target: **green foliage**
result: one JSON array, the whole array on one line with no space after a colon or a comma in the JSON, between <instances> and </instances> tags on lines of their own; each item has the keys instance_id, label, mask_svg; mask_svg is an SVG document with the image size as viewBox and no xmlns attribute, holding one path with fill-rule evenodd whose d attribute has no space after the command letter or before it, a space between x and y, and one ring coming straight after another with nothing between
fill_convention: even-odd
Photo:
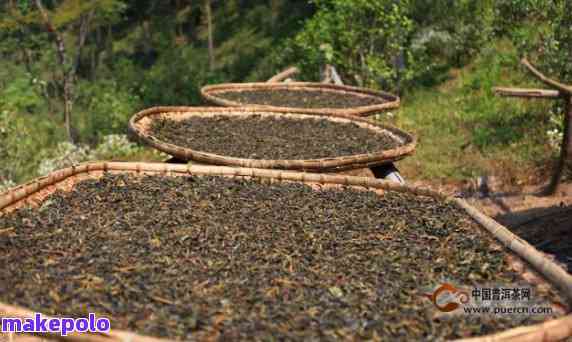
<instances>
[{"instance_id":1,"label":"green foliage","mask_svg":"<svg viewBox=\"0 0 572 342\"><path fill-rule=\"evenodd\" d=\"M12 81L6 85L4 89L0 89L0 107L9 108L24 113L31 113L38 112L44 103L43 99L38 94L34 89L37 83L41 82L41 81L28 74L19 74L17 75L12 75Z\"/></svg>"},{"instance_id":2,"label":"green foliage","mask_svg":"<svg viewBox=\"0 0 572 342\"><path fill-rule=\"evenodd\" d=\"M407 159L401 164L406 175L410 173L418 177L434 181L445 178L461 180L478 176L488 172L504 172L509 170L490 170L499 164L511 166L510 174L523 175L539 161L544 161L552 156L553 148L547 141L548 132L555 126L551 123L549 103L541 101L522 101L495 96L492 91L493 86L516 84L526 86L531 82L530 77L522 71L519 65L519 56L515 47L507 40L495 40L475 58L471 64L459 70L454 70L454 77L437 87L420 87L414 89L403 97L403 105L397 116L396 122L398 126L417 134L419 142L415 158Z\"/></svg>"},{"instance_id":3,"label":"green foliage","mask_svg":"<svg viewBox=\"0 0 572 342\"><path fill-rule=\"evenodd\" d=\"M461 67L470 61L493 36L494 9L493 2L489 0L473 1L461 1L439 0L434 1L418 0L412 0L410 14L412 19L415 23L416 29L411 38L409 47L415 58L416 65L411 66L415 84L423 84L427 86L438 84L446 79L447 71L452 67Z\"/></svg>"},{"instance_id":4,"label":"green foliage","mask_svg":"<svg viewBox=\"0 0 572 342\"><path fill-rule=\"evenodd\" d=\"M141 99L127 88L119 86L115 80L102 80L95 83L87 82L80 84L82 95L79 99L79 103L85 112L79 119L83 125L81 135L85 141L96 141L100 138L106 135L124 133L127 129L127 123L130 117L136 112L140 105Z\"/></svg>"},{"instance_id":5,"label":"green foliage","mask_svg":"<svg viewBox=\"0 0 572 342\"><path fill-rule=\"evenodd\" d=\"M42 157L38 151L48 150L53 146L53 142L64 132L50 120L39 120L38 117L29 115L19 115L12 111L0 108L0 133L0 143L2 147L0 154L0 178L12 180L16 182L20 182L36 175L35 170Z\"/></svg>"},{"instance_id":6,"label":"green foliage","mask_svg":"<svg viewBox=\"0 0 572 342\"><path fill-rule=\"evenodd\" d=\"M73 24L82 16L93 10L100 22L117 22L120 18L121 13L126 10L127 6L126 2L119 0L94 0L90 1L72 0L64 0L59 2L49 1L43 1L44 6L48 10L52 22L56 29L60 29L68 25ZM20 0L18 8L23 15L37 10L30 0ZM36 17L38 21L42 19Z\"/></svg>"},{"instance_id":7,"label":"green foliage","mask_svg":"<svg viewBox=\"0 0 572 342\"><path fill-rule=\"evenodd\" d=\"M546 73L563 81L572 81L572 66L570 62L572 55L572 2L565 0L544 1L540 0L501 0L496 2L496 17L495 26L498 32L510 38L521 54L529 57Z\"/></svg>"},{"instance_id":8,"label":"green foliage","mask_svg":"<svg viewBox=\"0 0 572 342\"><path fill-rule=\"evenodd\" d=\"M440 45L445 53L449 63L459 66L463 65L469 58L479 51L484 44L490 39L493 31L494 13L494 0L481 0L477 1L469 0L437 0L433 1L421 0L412 0L411 9L411 16L418 28L416 35L422 37L430 32L434 32L450 37ZM444 57L437 50L432 50L437 53L437 57Z\"/></svg>"},{"instance_id":9,"label":"green foliage","mask_svg":"<svg viewBox=\"0 0 572 342\"><path fill-rule=\"evenodd\" d=\"M497 0L495 6L495 27L497 32L505 33L509 33L514 30L515 26L530 25L531 21L542 21L548 19L546 16L553 4L551 1L539 0Z\"/></svg>"},{"instance_id":10,"label":"green foliage","mask_svg":"<svg viewBox=\"0 0 572 342\"><path fill-rule=\"evenodd\" d=\"M200 103L200 85L208 83L209 77L215 76L208 72L208 56L206 51L189 47L171 50L162 54L157 60L152 67L140 75L141 79L138 90L145 106L164 105L188 105Z\"/></svg>"},{"instance_id":11,"label":"green foliage","mask_svg":"<svg viewBox=\"0 0 572 342\"><path fill-rule=\"evenodd\" d=\"M388 0L354 0L350 1L338 0L318 0L314 2L318 9L317 13L307 21L303 30L285 46L286 60L296 60L314 79L318 77L320 68L326 63L334 64L340 68L344 77L347 82L365 86L397 89L411 84L415 81L432 82L443 70L453 66L461 66L470 60L492 36L494 29L495 9L493 0L470 1L466 0L461 1L439 0L435 1L417 0L400 1Z\"/></svg>"},{"instance_id":12,"label":"green foliage","mask_svg":"<svg viewBox=\"0 0 572 342\"><path fill-rule=\"evenodd\" d=\"M12 176L11 168L8 162L10 158L10 148L12 147L10 143L12 139L16 133L12 119L8 111L4 110L5 111L0 111L0 144L3 148L0 151L0 160L2 167L0 167L0 188L1 192L5 186L2 185L12 181Z\"/></svg>"},{"instance_id":13,"label":"green foliage","mask_svg":"<svg viewBox=\"0 0 572 342\"><path fill-rule=\"evenodd\" d=\"M572 3L569 1L556 1L550 12L551 13L550 28L551 34L544 39L540 52L540 58L548 73L564 82L572 83Z\"/></svg>"},{"instance_id":14,"label":"green foliage","mask_svg":"<svg viewBox=\"0 0 572 342\"><path fill-rule=\"evenodd\" d=\"M549 119L547 103L536 102L526 104L514 99L506 99L500 98L493 93L493 87L504 84L509 80L517 84L522 84L528 76L519 72L519 55L514 47L501 42L483 51L474 61L472 67L473 71L464 78L460 89L462 96L462 116L466 125L472 129L474 145L484 152L503 146L520 143L526 140L543 146ZM529 139L532 134L538 139Z\"/></svg>"},{"instance_id":15,"label":"green foliage","mask_svg":"<svg viewBox=\"0 0 572 342\"><path fill-rule=\"evenodd\" d=\"M510 38L522 56L527 56L543 73L552 78L568 84L572 83L572 31L572 2L565 0L544 1L538 0L502 0L497 3L497 27L501 33ZM551 128L547 131L548 138L554 150L558 150L559 141L563 133L561 118L563 110L561 104L554 102L551 108L544 108L544 113L548 113L547 119ZM527 73L529 79L535 79ZM533 86L538 87L538 82ZM518 72L523 72L521 68Z\"/></svg>"},{"instance_id":16,"label":"green foliage","mask_svg":"<svg viewBox=\"0 0 572 342\"><path fill-rule=\"evenodd\" d=\"M298 61L306 72L314 78L318 78L320 68L326 63L334 64L339 68L344 78L365 86L375 87L381 81L392 87L411 78L411 74L407 71L403 72L398 65L398 59L409 53L404 49L408 38L413 29L413 23L408 17L408 3L404 1L382 0L317 0L313 2L319 11L306 23L304 29L291 41L286 52L292 60Z\"/></svg>"}]
</instances>

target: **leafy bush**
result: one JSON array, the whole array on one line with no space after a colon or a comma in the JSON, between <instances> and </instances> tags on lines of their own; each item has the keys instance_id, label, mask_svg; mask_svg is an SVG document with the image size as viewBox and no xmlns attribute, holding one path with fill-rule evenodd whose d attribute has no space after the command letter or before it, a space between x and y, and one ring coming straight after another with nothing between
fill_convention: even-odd
<instances>
[{"instance_id":1,"label":"leafy bush","mask_svg":"<svg viewBox=\"0 0 572 342\"><path fill-rule=\"evenodd\" d=\"M394 0L313 0L318 9L317 13L307 21L302 31L287 43L283 50L286 60L298 61L307 74L314 79L318 78L320 69L326 63L334 64L339 68L346 81L363 86L376 88L380 86L391 89L399 89L403 86L411 84L413 80L432 78L444 68L463 65L481 49L490 39L493 33L494 11L494 4L492 0L475 1L464 0L460 1L440 0L435 1L415 0L400 1Z\"/></svg>"},{"instance_id":2,"label":"leafy bush","mask_svg":"<svg viewBox=\"0 0 572 342\"><path fill-rule=\"evenodd\" d=\"M95 159L110 159L123 157L128 156L134 154L138 152L140 148L134 143L128 140L128 137L125 135L116 135L108 135L104 137L101 142L96 148L91 151L91 156Z\"/></svg>"},{"instance_id":3,"label":"leafy bush","mask_svg":"<svg viewBox=\"0 0 572 342\"><path fill-rule=\"evenodd\" d=\"M521 54L530 57L546 73L562 80L572 82L572 66L570 62L572 55L572 2L565 0L546 1L542 0L497 0L495 8L495 28L499 34L503 34L510 38Z\"/></svg>"},{"instance_id":4,"label":"leafy bush","mask_svg":"<svg viewBox=\"0 0 572 342\"><path fill-rule=\"evenodd\" d=\"M37 173L41 176L45 175L53 171L80 163L88 159L89 153L86 147L77 146L69 142L65 141L58 144L56 149L45 153L45 158L42 159L39 165Z\"/></svg>"},{"instance_id":5,"label":"leafy bush","mask_svg":"<svg viewBox=\"0 0 572 342\"><path fill-rule=\"evenodd\" d=\"M406 58L411 64L411 57L405 48L407 40L413 29L413 22L407 17L408 1L385 0L313 0L318 12L306 22L304 28L287 46L285 53L288 58L298 61L305 73L317 80L320 69L325 63L335 64L346 81L370 87L376 87L380 83L392 88L412 77L408 69L402 68Z\"/></svg>"},{"instance_id":6,"label":"leafy bush","mask_svg":"<svg viewBox=\"0 0 572 342\"><path fill-rule=\"evenodd\" d=\"M569 1L557 0L554 5L550 10L550 33L542 41L542 45L538 48L539 54L539 58L547 73L563 82L572 83L572 2Z\"/></svg>"},{"instance_id":7,"label":"leafy bush","mask_svg":"<svg viewBox=\"0 0 572 342\"><path fill-rule=\"evenodd\" d=\"M53 171L88 161L97 160L103 160L127 158L141 152L142 148L129 141L126 135L108 135L103 137L101 143L94 148L86 146L78 146L66 141L59 143L55 149L48 151L43 154L43 158L37 170L37 175L45 175Z\"/></svg>"},{"instance_id":8,"label":"leafy bush","mask_svg":"<svg viewBox=\"0 0 572 342\"><path fill-rule=\"evenodd\" d=\"M0 154L0 178L8 179L17 182L27 179L35 174L35 170L41 158L41 153L37 152L50 148L57 137L62 135L61 130L57 128L53 122L49 120L40 120L34 115L18 115L12 111L0 109Z\"/></svg>"},{"instance_id":9,"label":"leafy bush","mask_svg":"<svg viewBox=\"0 0 572 342\"><path fill-rule=\"evenodd\" d=\"M455 65L459 66L467 62L469 58L475 55L490 39L493 31L494 13L494 2L490 0L475 1L471 0L437 0L433 1L417 0L411 0L411 16L420 31L431 30L450 36L445 45L441 45L441 53L437 50L432 51L439 57L444 53L450 57L449 62Z\"/></svg>"},{"instance_id":10,"label":"leafy bush","mask_svg":"<svg viewBox=\"0 0 572 342\"><path fill-rule=\"evenodd\" d=\"M150 69L144 72L143 76L139 85L139 93L146 107L158 105L189 105L201 103L200 91L200 87L209 82L210 77L217 77L208 72L208 58L206 51L197 49L190 47L175 49L171 49L164 52Z\"/></svg>"},{"instance_id":11,"label":"leafy bush","mask_svg":"<svg viewBox=\"0 0 572 342\"><path fill-rule=\"evenodd\" d=\"M102 137L111 134L117 134L126 132L128 121L141 105L141 100L134 92L125 87L121 87L115 80L107 80L91 83L86 82L81 84L83 95L80 102L82 108L86 113L80 118L83 125L83 131L81 135L89 141L96 141Z\"/></svg>"},{"instance_id":12,"label":"leafy bush","mask_svg":"<svg viewBox=\"0 0 572 342\"><path fill-rule=\"evenodd\" d=\"M9 152L11 147L8 140L10 136L14 135L14 127L10 117L8 111L0 111L0 146L2 146L2 149L0 149L0 162L2 166L0 168L0 183L8 182L10 179L9 161L8 160L10 156Z\"/></svg>"},{"instance_id":13,"label":"leafy bush","mask_svg":"<svg viewBox=\"0 0 572 342\"><path fill-rule=\"evenodd\" d=\"M40 90L44 83L30 74L26 72L22 66L8 65L5 63L0 63L0 80L8 81L4 84L0 83L0 107L7 108L23 113L31 113L38 112L44 104L44 101L39 94Z\"/></svg>"}]
</instances>

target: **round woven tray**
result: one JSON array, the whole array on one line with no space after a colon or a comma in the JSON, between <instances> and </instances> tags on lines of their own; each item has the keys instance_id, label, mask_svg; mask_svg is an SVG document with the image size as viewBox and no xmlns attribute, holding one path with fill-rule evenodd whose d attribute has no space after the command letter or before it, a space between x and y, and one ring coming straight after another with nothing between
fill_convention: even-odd
<instances>
[{"instance_id":1,"label":"round woven tray","mask_svg":"<svg viewBox=\"0 0 572 342\"><path fill-rule=\"evenodd\" d=\"M49 195L56 191L70 191L77 182L86 179L101 177L104 172L119 173L130 173L138 175L150 174L175 176L208 175L238 178L253 178L275 182L301 182L314 187L346 185L375 191L382 196L384 191L395 191L409 193L421 196L429 196L445 201L450 201L473 218L484 229L493 235L497 242L502 245L509 256L514 257L519 262L529 265L544 278L544 284L557 288L570 303L572 299L572 277L559 266L526 242L495 221L481 213L462 199L448 197L444 194L427 189L362 177L354 177L269 170L206 166L199 166L141 163L95 162L61 170L0 194L0 215L26 205L38 206ZM511 329L494 335L475 337L469 340L477 342L496 341L512 341L516 342L533 341L558 341L572 336L572 315L568 315L539 324ZM47 334L37 334L49 338L72 341L161 341L161 339L139 335L129 332L113 330L108 333L92 334L87 333L83 334L73 333L67 336L58 336ZM29 318L35 314L30 310L0 302L0 318L7 317Z\"/></svg>"},{"instance_id":2,"label":"round woven tray","mask_svg":"<svg viewBox=\"0 0 572 342\"><path fill-rule=\"evenodd\" d=\"M212 104L230 107L255 106L265 108L277 108L286 111L297 113L328 113L347 114L357 116L369 116L374 114L392 109L398 108L400 104L400 100L398 96L385 92L363 88L339 85L305 82L290 82L288 83L231 83L206 86L201 89L201 94L205 100ZM346 108L306 108L286 107L251 104L246 104L224 99L217 94L230 91L237 92L248 90L292 90L317 91L334 93L343 96L349 94L362 97L373 97L381 100L384 102L374 105Z\"/></svg>"},{"instance_id":3,"label":"round woven tray","mask_svg":"<svg viewBox=\"0 0 572 342\"><path fill-rule=\"evenodd\" d=\"M141 142L182 160L188 161L192 160L208 164L270 169L299 170L314 172L335 172L370 167L390 163L401 159L413 153L416 145L416 140L413 136L394 127L374 122L366 119L340 114L311 113L297 114L276 109L258 109L250 107L233 108L211 107L154 107L135 114L129 121L129 129ZM368 129L388 135L400 143L397 148L370 153L327 158L299 160L271 160L238 158L200 151L171 144L161 140L153 135L150 128L153 120L164 118L179 120L193 116L217 116L215 115L236 116L246 116L255 115L277 117L288 117L295 118L300 120L319 117L328 120L340 122L351 122Z\"/></svg>"}]
</instances>

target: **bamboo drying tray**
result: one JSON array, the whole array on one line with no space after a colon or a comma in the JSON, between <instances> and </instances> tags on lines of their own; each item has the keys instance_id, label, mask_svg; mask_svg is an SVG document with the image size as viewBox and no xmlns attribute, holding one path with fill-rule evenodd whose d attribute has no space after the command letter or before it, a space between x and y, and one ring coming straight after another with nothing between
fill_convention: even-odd
<instances>
[{"instance_id":1,"label":"bamboo drying tray","mask_svg":"<svg viewBox=\"0 0 572 342\"><path fill-rule=\"evenodd\" d=\"M363 177L354 177L270 170L207 166L199 166L144 163L94 162L60 170L0 194L0 215L26 205L38 205L49 195L57 190L70 191L75 183L84 179L101 177L104 172L144 175L148 174L178 176L199 175L210 175L240 178L253 178L267 180L274 182L299 182L315 186L351 186L369 189L379 193L385 191L397 191L432 197L445 201L450 201L469 215L509 250L509 254L515 258L528 263L553 286L560 290L570 305L572 301L572 276L529 244L512 233L506 228L477 210L462 199L448 197L441 193L432 190ZM512 341L516 342L535 341L558 341L572 336L572 314L535 325L515 328L493 335L477 337L466 340L475 342L498 341ZM87 334L79 335L75 333L65 336L43 335L45 337L68 341L162 341L158 339L123 331L112 330L107 334ZM8 304L0 303L0 317L17 317L24 318L33 316L33 312L24 308L12 306Z\"/></svg>"},{"instance_id":2,"label":"bamboo drying tray","mask_svg":"<svg viewBox=\"0 0 572 342\"><path fill-rule=\"evenodd\" d=\"M303 82L273 83L267 83L230 83L206 86L201 89L201 94L206 101L213 104L229 107L233 107L254 106L264 108L277 108L287 111L297 113L328 113L347 114L357 116L370 116L380 112L398 108L400 104L400 100L398 96L386 92L357 87L321 83ZM374 97L385 101L379 104L349 108L305 108L285 107L250 104L244 104L222 98L217 94L230 91L237 92L246 90L265 90L269 91L278 90L287 90L320 91L333 93L342 96L346 94L363 97Z\"/></svg>"},{"instance_id":3,"label":"bamboo drying tray","mask_svg":"<svg viewBox=\"0 0 572 342\"><path fill-rule=\"evenodd\" d=\"M138 138L141 142L184 161L192 160L212 165L218 165L270 169L297 170L313 172L336 172L348 170L368 168L374 166L388 164L401 159L413 153L416 145L416 138L400 129L361 118L341 114L305 113L286 112L279 109L258 109L250 107L233 108L211 107L154 107L135 114L129 121L129 131ZM151 124L154 119L165 118L180 120L192 116L217 116L215 115L236 116L243 116L256 115L280 117L291 117L299 119L319 117L328 120L342 122L351 122L368 129L386 134L399 142L400 146L392 149L370 153L328 158L297 160L274 160L238 158L200 151L171 144L161 140L154 136L151 131Z\"/></svg>"}]
</instances>

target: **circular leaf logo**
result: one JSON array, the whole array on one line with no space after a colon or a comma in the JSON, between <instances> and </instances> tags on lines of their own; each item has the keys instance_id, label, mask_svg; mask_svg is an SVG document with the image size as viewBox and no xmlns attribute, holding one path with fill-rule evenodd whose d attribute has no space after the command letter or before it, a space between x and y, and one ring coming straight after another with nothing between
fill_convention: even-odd
<instances>
[{"instance_id":1,"label":"circular leaf logo","mask_svg":"<svg viewBox=\"0 0 572 342\"><path fill-rule=\"evenodd\" d=\"M434 305L439 311L444 312L451 312L459 308L461 304L466 304L469 300L469 294L466 292L456 288L455 286L449 283L444 283L439 287L432 293L428 293L424 294ZM453 296L457 300L447 302L439 305L439 297L448 293Z\"/></svg>"}]
</instances>

